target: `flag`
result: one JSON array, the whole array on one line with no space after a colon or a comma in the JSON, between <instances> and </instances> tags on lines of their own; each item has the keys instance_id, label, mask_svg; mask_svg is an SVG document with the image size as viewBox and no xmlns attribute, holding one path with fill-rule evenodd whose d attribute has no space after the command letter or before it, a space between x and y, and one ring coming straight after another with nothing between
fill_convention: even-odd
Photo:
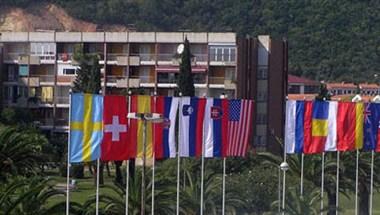
<instances>
[{"instance_id":1,"label":"flag","mask_svg":"<svg viewBox=\"0 0 380 215\"><path fill-rule=\"evenodd\" d=\"M226 156L228 144L227 145L228 123L228 100L226 99L208 98L206 104L204 122L204 144L205 150L204 148L205 157L222 157Z\"/></svg>"},{"instance_id":2,"label":"flag","mask_svg":"<svg viewBox=\"0 0 380 215\"><path fill-rule=\"evenodd\" d=\"M102 139L103 134L102 130L103 98L101 95L85 94L75 93L71 95L70 108L70 138L69 142L70 146L70 163L82 162L86 162L95 160L100 157L100 146Z\"/></svg>"},{"instance_id":3,"label":"flag","mask_svg":"<svg viewBox=\"0 0 380 215\"><path fill-rule=\"evenodd\" d=\"M305 102L303 101L288 100L286 103L285 134L285 147L286 153L292 154L293 153L303 153L304 137L304 122L305 106Z\"/></svg>"},{"instance_id":4,"label":"flag","mask_svg":"<svg viewBox=\"0 0 380 215\"><path fill-rule=\"evenodd\" d=\"M227 156L245 156L247 151L249 139L252 129L252 120L251 120L253 112L253 100L233 99L229 101L229 108L228 131L228 135L227 137L229 145L228 147Z\"/></svg>"},{"instance_id":5,"label":"flag","mask_svg":"<svg viewBox=\"0 0 380 215\"><path fill-rule=\"evenodd\" d=\"M181 157L198 157L202 155L203 124L206 100L205 98L187 97L182 97L180 106L179 129L179 153Z\"/></svg>"},{"instance_id":6,"label":"flag","mask_svg":"<svg viewBox=\"0 0 380 215\"><path fill-rule=\"evenodd\" d=\"M170 158L176 157L176 150L175 129L176 119L179 101L179 97L167 97L159 96L155 98L155 108L154 112L162 114L164 118L164 123L155 123L153 128L154 138L154 153L156 159L167 158L172 157Z\"/></svg>"},{"instance_id":7,"label":"flag","mask_svg":"<svg viewBox=\"0 0 380 215\"><path fill-rule=\"evenodd\" d=\"M336 101L329 101L329 105L328 122L328 133L325 145L324 151L336 151L337 149L337 120L338 102Z\"/></svg>"},{"instance_id":8,"label":"flag","mask_svg":"<svg viewBox=\"0 0 380 215\"><path fill-rule=\"evenodd\" d=\"M143 157L143 145L144 147L143 138L143 121L135 119L130 119L130 126L129 131L131 148L131 152L134 157L139 157L139 158ZM144 95L133 95L131 98L131 108L130 112L139 113L152 113L153 100L152 97ZM152 153L153 138L152 131L152 122L147 122L146 135L146 157L151 158L153 154Z\"/></svg>"},{"instance_id":9,"label":"flag","mask_svg":"<svg viewBox=\"0 0 380 215\"><path fill-rule=\"evenodd\" d=\"M305 119L305 127L307 139L304 144L304 153L308 154L324 152L328 134L329 132L328 122L329 110L329 102L323 101L314 101L311 106L306 107L308 108L304 115Z\"/></svg>"},{"instance_id":10,"label":"flag","mask_svg":"<svg viewBox=\"0 0 380 215\"><path fill-rule=\"evenodd\" d=\"M367 151L379 149L376 147L378 144L379 138L378 140L379 131L378 133L379 128L380 114L380 104L372 103L367 103L366 105L365 103L364 120L364 138L363 149Z\"/></svg>"},{"instance_id":11,"label":"flag","mask_svg":"<svg viewBox=\"0 0 380 215\"><path fill-rule=\"evenodd\" d=\"M338 106L337 121L337 149L340 151L346 151L358 149L361 149L363 146L364 110L364 103L343 102L339 102Z\"/></svg>"},{"instance_id":12,"label":"flag","mask_svg":"<svg viewBox=\"0 0 380 215\"><path fill-rule=\"evenodd\" d=\"M101 147L101 159L106 161L113 160L119 161L123 160L127 160L133 156L131 153L133 146L130 145L129 138L127 130L127 102L125 96L108 95L104 97L103 127L103 139Z\"/></svg>"}]
</instances>

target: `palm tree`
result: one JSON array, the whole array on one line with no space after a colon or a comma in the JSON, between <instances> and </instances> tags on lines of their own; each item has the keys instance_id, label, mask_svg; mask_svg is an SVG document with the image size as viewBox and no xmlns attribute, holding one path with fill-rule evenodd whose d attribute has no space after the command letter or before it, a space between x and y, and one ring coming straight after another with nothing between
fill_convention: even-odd
<instances>
[{"instance_id":1,"label":"palm tree","mask_svg":"<svg viewBox=\"0 0 380 215\"><path fill-rule=\"evenodd\" d=\"M304 196L300 196L299 193L300 192L299 188L292 187L288 189L286 205L285 207L286 209L285 211L287 215L315 215L320 214L320 210L318 209L319 205L320 197L320 192L317 187L313 189L309 192L305 192ZM276 211L277 207L279 203L278 200L272 203L273 211ZM279 212L274 212L271 214L276 214Z\"/></svg>"},{"instance_id":2,"label":"palm tree","mask_svg":"<svg viewBox=\"0 0 380 215\"><path fill-rule=\"evenodd\" d=\"M47 203L53 198L58 197L64 195L65 192L54 189L53 185L55 184L53 180L48 179L44 179L40 177L24 178L14 178L8 183L0 186L0 206L1 210L0 214L14 214L21 215L38 214L45 215L54 214L58 214L65 210L65 202L61 201L56 203ZM70 209L73 214L79 214L81 210L81 205L72 201L71 205L71 209Z\"/></svg>"},{"instance_id":3,"label":"palm tree","mask_svg":"<svg viewBox=\"0 0 380 215\"><path fill-rule=\"evenodd\" d=\"M6 180L6 177L10 175L25 175L36 174L38 165L42 158L41 151L42 146L47 143L47 139L34 130L30 130L18 131L16 128L8 126L0 126L0 180Z\"/></svg>"}]
</instances>

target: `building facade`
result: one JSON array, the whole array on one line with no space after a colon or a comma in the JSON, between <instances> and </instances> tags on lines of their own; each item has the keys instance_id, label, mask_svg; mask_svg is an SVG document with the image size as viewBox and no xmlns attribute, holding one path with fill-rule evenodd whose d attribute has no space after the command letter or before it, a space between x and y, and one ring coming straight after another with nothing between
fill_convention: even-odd
<instances>
[{"instance_id":1,"label":"building facade","mask_svg":"<svg viewBox=\"0 0 380 215\"><path fill-rule=\"evenodd\" d=\"M222 93L231 98L237 97L244 98L253 98L258 102L256 106L262 106L261 102L266 101L270 102L269 82L284 84L283 76L277 76L283 71L283 59L281 59L282 64L277 64L276 60L283 57L283 43L275 43L275 48L271 55L269 48L272 43L269 37L260 37L256 39L258 52L252 56L241 42L247 39L238 39L234 33L152 32L1 32L0 37L1 50L2 100L3 106L29 108L39 121L35 122L43 129L55 132L68 132L69 91L75 78L78 66L73 58L74 51L79 49L83 52L100 56L99 62L101 66L102 90L104 94L124 94L129 90L138 90L144 94L173 95L176 87L176 80L179 70L179 60L176 51L178 46L187 37L191 44L192 62L192 69L197 96L219 97ZM255 64L258 68L252 71L253 80L244 78L245 74L238 68L238 64ZM248 80L250 87L259 89L254 96L250 90L238 86ZM257 118L266 123L270 120L260 112L264 108L257 108ZM273 60L276 71L272 71L270 65ZM257 143L265 146L266 138ZM281 92L275 99L283 100ZM243 61L239 60L239 56L247 58ZM246 53L241 52L239 45ZM279 56L271 57L278 52ZM275 88L273 92L278 93ZM256 129L263 129L256 126Z\"/></svg>"}]
</instances>

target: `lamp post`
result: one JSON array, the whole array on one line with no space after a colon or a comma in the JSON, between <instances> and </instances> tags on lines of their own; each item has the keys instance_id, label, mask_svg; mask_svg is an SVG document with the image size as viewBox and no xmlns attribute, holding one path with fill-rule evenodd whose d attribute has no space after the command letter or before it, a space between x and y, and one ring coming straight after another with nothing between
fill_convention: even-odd
<instances>
[{"instance_id":1,"label":"lamp post","mask_svg":"<svg viewBox=\"0 0 380 215\"><path fill-rule=\"evenodd\" d=\"M131 119L142 120L143 122L143 161L142 176L141 195L141 215L145 215L145 175L146 155L146 132L147 122L158 123L164 122L163 121L163 117L161 114L155 113L129 113L127 117L127 118Z\"/></svg>"},{"instance_id":2,"label":"lamp post","mask_svg":"<svg viewBox=\"0 0 380 215\"><path fill-rule=\"evenodd\" d=\"M285 162L287 161L285 161L280 164L280 168L283 172L283 186L282 186L283 188L282 193L283 191L282 196L282 214L284 215L285 213L285 199L286 183L286 172L289 168L289 165Z\"/></svg>"}]
</instances>

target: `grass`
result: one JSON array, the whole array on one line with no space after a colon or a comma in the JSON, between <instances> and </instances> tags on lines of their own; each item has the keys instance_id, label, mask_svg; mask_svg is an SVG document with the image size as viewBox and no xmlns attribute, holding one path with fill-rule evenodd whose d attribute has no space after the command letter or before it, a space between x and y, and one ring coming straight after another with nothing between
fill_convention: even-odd
<instances>
[{"instance_id":1,"label":"grass","mask_svg":"<svg viewBox=\"0 0 380 215\"><path fill-rule=\"evenodd\" d=\"M85 179L76 179L77 189L70 191L70 200L82 204L91 196L94 196L96 193L96 189L93 176L88 172L90 171L85 171ZM355 215L355 193L350 194L350 199L343 195L340 195L340 207L344 209L340 214L351 215ZM380 215L380 193L375 191L374 195L373 204L373 215ZM59 176L57 171L52 171L47 174L56 182L62 184L66 184L66 177ZM114 175L114 169L111 168L111 178L104 170L104 183L107 185L113 185ZM65 196L61 195L63 196L58 196L54 198L49 199L49 204L58 203L56 202L66 201ZM104 194L108 194L112 195L113 193L108 189L101 186L99 192ZM327 203L327 199L325 205L325 207Z\"/></svg>"}]
</instances>

